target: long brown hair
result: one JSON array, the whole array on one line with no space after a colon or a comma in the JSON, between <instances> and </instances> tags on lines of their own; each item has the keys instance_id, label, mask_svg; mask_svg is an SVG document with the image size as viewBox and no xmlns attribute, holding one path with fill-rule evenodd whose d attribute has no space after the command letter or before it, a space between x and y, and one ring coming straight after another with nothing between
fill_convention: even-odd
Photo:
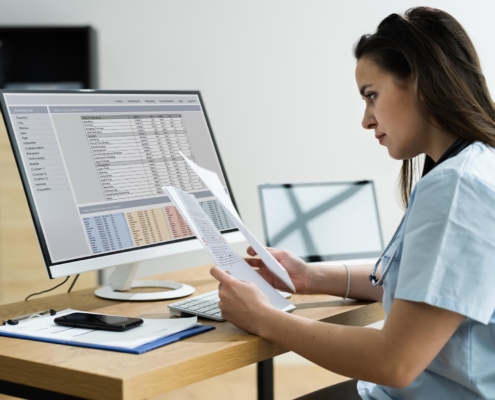
<instances>
[{"instance_id":1,"label":"long brown hair","mask_svg":"<svg viewBox=\"0 0 495 400\"><path fill-rule=\"evenodd\" d=\"M391 14L380 23L375 33L362 36L354 47L354 55L358 61L363 56L368 57L382 69L391 74L398 80L403 80L412 74L415 79L415 101L420 111L431 117L439 129L451 135L471 141L480 141L495 148L495 108L486 84L475 48L463 27L449 14L441 10L425 7L418 7L407 10L403 15ZM399 188L402 204L407 207L414 182L417 159L404 160L400 175ZM426 154L422 175L428 172L436 163Z\"/></svg>"}]
</instances>

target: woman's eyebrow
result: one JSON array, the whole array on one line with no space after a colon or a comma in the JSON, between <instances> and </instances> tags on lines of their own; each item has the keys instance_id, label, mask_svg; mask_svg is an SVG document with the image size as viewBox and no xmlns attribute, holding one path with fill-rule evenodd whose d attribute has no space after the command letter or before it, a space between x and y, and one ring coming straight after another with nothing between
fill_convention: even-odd
<instances>
[{"instance_id":1,"label":"woman's eyebrow","mask_svg":"<svg viewBox=\"0 0 495 400\"><path fill-rule=\"evenodd\" d=\"M364 91L369 87L373 85L371 84L365 84L361 86L360 91L360 93L363 97L364 95Z\"/></svg>"}]
</instances>

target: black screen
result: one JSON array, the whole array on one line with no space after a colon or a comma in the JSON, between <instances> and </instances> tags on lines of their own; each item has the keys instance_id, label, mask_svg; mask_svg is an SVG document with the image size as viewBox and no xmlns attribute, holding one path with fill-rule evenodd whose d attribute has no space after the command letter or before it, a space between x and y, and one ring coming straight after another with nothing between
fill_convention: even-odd
<instances>
[{"instance_id":1,"label":"black screen","mask_svg":"<svg viewBox=\"0 0 495 400\"><path fill-rule=\"evenodd\" d=\"M89 27L5 27L0 29L0 88L15 89L81 89L96 88L97 84L96 69L96 38L95 31Z\"/></svg>"}]
</instances>

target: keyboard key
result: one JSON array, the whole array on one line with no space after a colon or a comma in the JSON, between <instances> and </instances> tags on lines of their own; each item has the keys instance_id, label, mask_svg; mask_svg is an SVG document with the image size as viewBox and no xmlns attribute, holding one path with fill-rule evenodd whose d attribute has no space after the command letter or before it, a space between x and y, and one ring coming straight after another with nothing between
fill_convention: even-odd
<instances>
[{"instance_id":1,"label":"keyboard key","mask_svg":"<svg viewBox=\"0 0 495 400\"><path fill-rule=\"evenodd\" d=\"M186 307L183 309L187 310L196 311L204 307L203 305L199 304L197 305L195 305L191 307Z\"/></svg>"}]
</instances>

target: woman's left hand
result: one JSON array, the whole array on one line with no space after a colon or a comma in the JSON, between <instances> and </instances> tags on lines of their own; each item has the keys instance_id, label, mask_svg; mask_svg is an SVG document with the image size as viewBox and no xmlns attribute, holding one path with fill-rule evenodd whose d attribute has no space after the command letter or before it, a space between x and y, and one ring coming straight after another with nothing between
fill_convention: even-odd
<instances>
[{"instance_id":1,"label":"woman's left hand","mask_svg":"<svg viewBox=\"0 0 495 400\"><path fill-rule=\"evenodd\" d=\"M210 271L211 275L220 282L219 287L219 307L222 313L222 317L239 328L252 333L259 335L259 329L262 323L262 316L267 313L262 310L272 308L272 306L267 296L254 284L250 282L244 282L221 270L218 266L214 266Z\"/></svg>"}]
</instances>

